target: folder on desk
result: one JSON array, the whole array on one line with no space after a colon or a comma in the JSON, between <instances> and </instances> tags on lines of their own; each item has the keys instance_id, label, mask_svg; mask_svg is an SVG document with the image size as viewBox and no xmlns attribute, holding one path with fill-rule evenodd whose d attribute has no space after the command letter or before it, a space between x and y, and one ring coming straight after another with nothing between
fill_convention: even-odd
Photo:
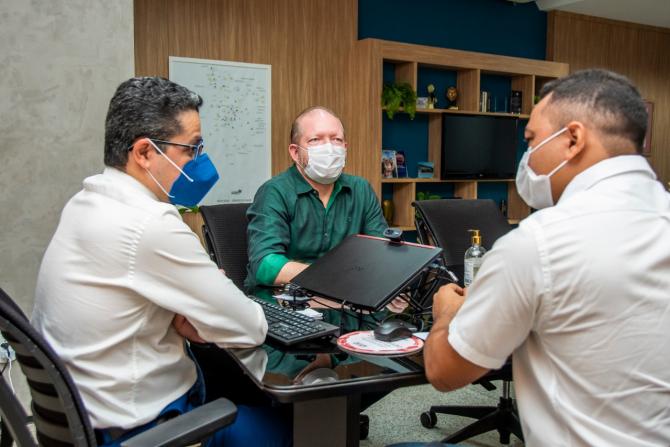
<instances>
[{"instance_id":1,"label":"folder on desk","mask_svg":"<svg viewBox=\"0 0 670 447\"><path fill-rule=\"evenodd\" d=\"M441 254L441 248L405 242L393 243L387 239L361 235L352 235L316 261L294 278L292 282L312 295L333 299L366 310L379 310L400 293L430 264Z\"/></svg>"}]
</instances>

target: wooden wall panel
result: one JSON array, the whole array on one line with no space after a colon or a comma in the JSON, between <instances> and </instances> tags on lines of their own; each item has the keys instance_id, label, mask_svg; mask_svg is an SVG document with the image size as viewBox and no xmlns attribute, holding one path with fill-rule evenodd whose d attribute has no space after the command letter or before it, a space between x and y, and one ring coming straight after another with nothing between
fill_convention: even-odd
<instances>
[{"instance_id":1,"label":"wooden wall panel","mask_svg":"<svg viewBox=\"0 0 670 447\"><path fill-rule=\"evenodd\" d=\"M377 42L361 41L352 46L348 64L348 72L346 89L343 93L343 98L348 98L348 103L344 104L344 116L350 117L347 128L349 147L347 159L347 172L365 177L371 184L377 195L381 197L381 180L382 116L380 94L382 90L382 61L379 57L379 48Z\"/></svg>"},{"instance_id":2,"label":"wooden wall panel","mask_svg":"<svg viewBox=\"0 0 670 447\"><path fill-rule=\"evenodd\" d=\"M340 115L348 132L360 116L352 106L353 82L350 61L356 56L352 50L357 37L357 0L292 0L289 7L286 2L271 0L135 0L135 46L137 75L168 75L168 55L267 64L272 65L272 173L276 174L290 165L287 149L291 122L298 113L305 108L316 104L327 106ZM347 172L361 172L355 156L348 164ZM350 145L355 151L355 144L350 138Z\"/></svg>"},{"instance_id":3,"label":"wooden wall panel","mask_svg":"<svg viewBox=\"0 0 670 447\"><path fill-rule=\"evenodd\" d=\"M654 110L652 130L652 146L650 163L666 186L670 180L670 99L670 29L654 27L604 19L564 12L550 12L548 18L547 57L551 60L568 63L572 71L588 68L606 68L628 76L637 86L644 98L654 103Z\"/></svg>"},{"instance_id":4,"label":"wooden wall panel","mask_svg":"<svg viewBox=\"0 0 670 447\"><path fill-rule=\"evenodd\" d=\"M156 1L134 1L134 8L135 74L139 76L168 75L168 59L164 56L169 54L168 42L169 38L167 11L162 2Z\"/></svg>"}]
</instances>

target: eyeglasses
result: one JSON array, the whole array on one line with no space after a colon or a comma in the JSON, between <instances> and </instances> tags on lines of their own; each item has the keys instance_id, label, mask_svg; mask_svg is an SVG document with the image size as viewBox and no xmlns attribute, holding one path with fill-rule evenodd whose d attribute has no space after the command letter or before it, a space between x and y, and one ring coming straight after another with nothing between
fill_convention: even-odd
<instances>
[{"instance_id":1,"label":"eyeglasses","mask_svg":"<svg viewBox=\"0 0 670 447\"><path fill-rule=\"evenodd\" d=\"M193 145L181 143L177 143L168 141L155 139L150 139L155 143L164 144L182 147L189 148L191 151L192 157L195 161L199 155L201 155L204 150L204 141L202 138L197 144Z\"/></svg>"}]
</instances>

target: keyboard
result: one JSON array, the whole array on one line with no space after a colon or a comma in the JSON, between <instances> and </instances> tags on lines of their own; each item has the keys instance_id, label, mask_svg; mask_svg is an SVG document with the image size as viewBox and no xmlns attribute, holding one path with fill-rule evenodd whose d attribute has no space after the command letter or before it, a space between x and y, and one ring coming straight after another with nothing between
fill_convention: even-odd
<instances>
[{"instance_id":1,"label":"keyboard","mask_svg":"<svg viewBox=\"0 0 670 447\"><path fill-rule=\"evenodd\" d=\"M293 310L258 298L253 296L248 297L262 306L268 325L268 330L267 337L272 339L284 345L290 345L305 341L324 337L335 333L339 331L339 327L301 314Z\"/></svg>"}]
</instances>

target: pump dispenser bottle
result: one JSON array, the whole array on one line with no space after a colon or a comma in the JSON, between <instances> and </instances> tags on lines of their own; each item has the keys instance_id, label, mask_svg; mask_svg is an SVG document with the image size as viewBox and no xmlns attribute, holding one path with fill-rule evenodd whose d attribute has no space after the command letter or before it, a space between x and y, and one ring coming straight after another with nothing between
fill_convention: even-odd
<instances>
[{"instance_id":1,"label":"pump dispenser bottle","mask_svg":"<svg viewBox=\"0 0 670 447\"><path fill-rule=\"evenodd\" d=\"M481 240L480 231L476 229L467 230L472 233L471 242L472 245L466 250L464 257L464 286L469 287L477 273L481 265L484 255L486 252L485 248L481 246Z\"/></svg>"}]
</instances>

